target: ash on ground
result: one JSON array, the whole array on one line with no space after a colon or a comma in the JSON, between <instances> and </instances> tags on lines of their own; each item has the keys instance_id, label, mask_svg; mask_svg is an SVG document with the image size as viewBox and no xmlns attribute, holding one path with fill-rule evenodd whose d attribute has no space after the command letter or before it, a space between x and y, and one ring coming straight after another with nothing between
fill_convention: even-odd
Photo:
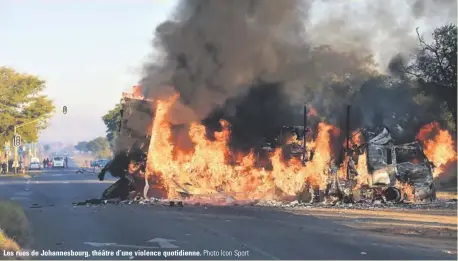
<instances>
[{"instance_id":1,"label":"ash on ground","mask_svg":"<svg viewBox=\"0 0 458 261\"><path fill-rule=\"evenodd\" d=\"M369 202L355 203L349 203L337 202L336 204L316 203L302 203L295 201L287 203L279 201L261 201L256 204L256 206L269 207L306 209L307 208L324 208L333 209L331 208L340 209L397 209L401 210L410 209L448 209L457 210L457 199L445 200L438 199L434 201L426 203L393 203L389 202L385 203L380 201Z\"/></svg>"},{"instance_id":2,"label":"ash on ground","mask_svg":"<svg viewBox=\"0 0 458 261\"><path fill-rule=\"evenodd\" d=\"M84 206L108 204L123 205L137 204L144 205L158 205L174 207L182 207L187 205L198 206L240 206L263 207L271 207L287 209L291 208L298 209L316 208L337 209L391 209L395 210L418 209L440 209L457 210L457 200L455 199L446 200L442 199L437 199L432 202L424 203L411 203L407 202L399 203L384 202L380 201L355 203L348 203L338 202L334 204L320 203L302 203L296 200L291 202L278 201L274 200L239 201L231 197L230 196L223 201L199 200L174 200L153 198L145 199L139 198L128 200L116 200L90 199L82 202L74 203L74 206Z\"/></svg>"}]
</instances>

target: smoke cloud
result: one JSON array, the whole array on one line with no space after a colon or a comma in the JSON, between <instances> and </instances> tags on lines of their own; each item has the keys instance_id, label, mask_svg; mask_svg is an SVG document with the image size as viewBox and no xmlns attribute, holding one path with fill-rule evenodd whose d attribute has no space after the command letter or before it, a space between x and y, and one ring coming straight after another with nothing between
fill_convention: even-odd
<instances>
[{"instance_id":1,"label":"smoke cloud","mask_svg":"<svg viewBox=\"0 0 458 261\"><path fill-rule=\"evenodd\" d=\"M195 121L201 121L211 129L217 129L218 119L225 119L232 123L233 140L236 147L251 148L276 135L276 130L283 125L297 125L302 123L302 105L307 104L317 109L319 116L311 118L312 127L319 121L325 120L342 128L344 105L353 104L352 128L376 124L386 124L397 130L400 136L417 130L410 130L440 113L440 108L420 106L414 86L399 77L389 78L381 73L395 66L400 53L407 55L416 49L415 28L420 21L440 21L437 25L456 19L456 1L438 1L441 5L433 5L432 1L339 1L255 0L246 1L232 0L217 1L207 0L180 1L171 19L156 28L153 46L163 55L145 66L145 73L141 83L145 88L145 96L158 100L177 92L180 96L180 103L173 108L170 120L173 124L185 124Z\"/></svg>"}]
</instances>

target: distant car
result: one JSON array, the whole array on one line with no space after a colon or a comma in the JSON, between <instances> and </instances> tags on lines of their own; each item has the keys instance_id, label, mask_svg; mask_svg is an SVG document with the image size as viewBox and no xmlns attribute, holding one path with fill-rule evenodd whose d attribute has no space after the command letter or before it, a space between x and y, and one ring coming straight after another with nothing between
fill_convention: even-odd
<instances>
[{"instance_id":1,"label":"distant car","mask_svg":"<svg viewBox=\"0 0 458 261\"><path fill-rule=\"evenodd\" d=\"M41 170L41 163L36 161L32 161L29 166L29 170Z\"/></svg>"},{"instance_id":2,"label":"distant car","mask_svg":"<svg viewBox=\"0 0 458 261\"><path fill-rule=\"evenodd\" d=\"M94 160L96 161L91 161L90 163L90 167L98 167L98 161L100 160Z\"/></svg>"},{"instance_id":3,"label":"distant car","mask_svg":"<svg viewBox=\"0 0 458 261\"><path fill-rule=\"evenodd\" d=\"M90 166L96 168L94 167L102 168L107 164L109 160L103 159L98 159L94 161L92 161L90 162Z\"/></svg>"},{"instance_id":4,"label":"distant car","mask_svg":"<svg viewBox=\"0 0 458 261\"><path fill-rule=\"evenodd\" d=\"M102 159L104 160L99 160L97 163L97 167L102 168L106 166L106 164L110 161L108 160Z\"/></svg>"},{"instance_id":5,"label":"distant car","mask_svg":"<svg viewBox=\"0 0 458 261\"><path fill-rule=\"evenodd\" d=\"M52 160L52 168L63 168L65 167L64 158L65 157L58 156L54 156Z\"/></svg>"}]
</instances>

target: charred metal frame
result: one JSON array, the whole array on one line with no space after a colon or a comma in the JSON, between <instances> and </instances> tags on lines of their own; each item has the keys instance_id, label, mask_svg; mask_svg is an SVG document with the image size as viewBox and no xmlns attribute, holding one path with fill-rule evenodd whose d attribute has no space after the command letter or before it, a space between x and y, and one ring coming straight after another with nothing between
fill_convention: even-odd
<instances>
[{"instance_id":1,"label":"charred metal frame","mask_svg":"<svg viewBox=\"0 0 458 261\"><path fill-rule=\"evenodd\" d=\"M352 137L351 138L350 127L350 115L351 105L347 105L346 116L346 126L345 130L346 134L346 150L349 151L350 151L350 140ZM346 169L346 175L348 181L350 178L349 168Z\"/></svg>"},{"instance_id":2,"label":"charred metal frame","mask_svg":"<svg viewBox=\"0 0 458 261\"><path fill-rule=\"evenodd\" d=\"M303 164L306 164L307 160L308 162L307 155L307 148L306 144L307 134L307 107L305 104L303 110L304 115L303 122L304 126L303 143Z\"/></svg>"}]
</instances>

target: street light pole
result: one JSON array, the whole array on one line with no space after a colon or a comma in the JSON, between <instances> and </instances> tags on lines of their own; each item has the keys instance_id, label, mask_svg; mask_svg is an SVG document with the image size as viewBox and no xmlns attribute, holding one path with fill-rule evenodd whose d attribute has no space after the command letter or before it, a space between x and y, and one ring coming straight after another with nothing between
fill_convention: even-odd
<instances>
[{"instance_id":1,"label":"street light pole","mask_svg":"<svg viewBox=\"0 0 458 261\"><path fill-rule=\"evenodd\" d=\"M9 171L9 161L10 147L11 149L10 143L11 142L7 141L5 143L5 148L7 148L7 150L5 150L6 156L5 154L6 162L6 173L10 172Z\"/></svg>"},{"instance_id":2,"label":"street light pole","mask_svg":"<svg viewBox=\"0 0 458 261\"><path fill-rule=\"evenodd\" d=\"M13 146L14 148L14 158L13 162L14 166L13 165L14 169L14 172L16 175L17 171L17 160L18 152L18 148L17 146ZM14 126L14 136L13 140L16 137L17 133L17 126ZM15 145L14 143L13 145Z\"/></svg>"}]
</instances>

